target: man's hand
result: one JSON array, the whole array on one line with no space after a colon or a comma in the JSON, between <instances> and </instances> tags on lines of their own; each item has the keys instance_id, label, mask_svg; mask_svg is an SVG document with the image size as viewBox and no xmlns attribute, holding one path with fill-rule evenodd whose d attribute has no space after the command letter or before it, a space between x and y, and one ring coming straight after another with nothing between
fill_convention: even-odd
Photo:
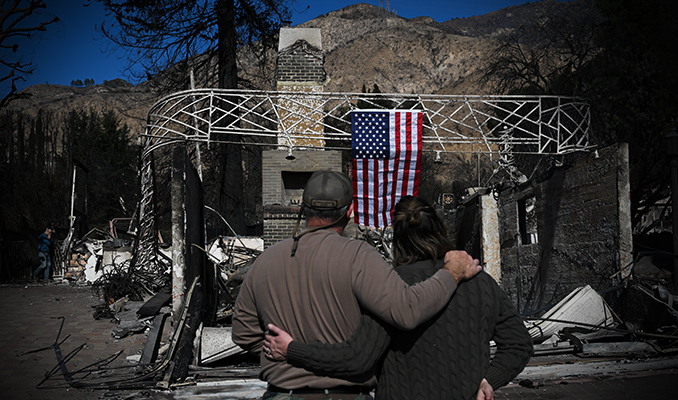
<instances>
[{"instance_id":1,"label":"man's hand","mask_svg":"<svg viewBox=\"0 0 678 400\"><path fill-rule=\"evenodd\" d=\"M493 400L494 398L494 392L492 387L484 377L480 384L476 399L477 400Z\"/></svg>"},{"instance_id":2,"label":"man's hand","mask_svg":"<svg viewBox=\"0 0 678 400\"><path fill-rule=\"evenodd\" d=\"M289 343L294 339L285 331L272 324L267 325L268 332L265 336L263 344L263 350L266 357L271 360L280 361L284 361L286 358L287 350Z\"/></svg>"},{"instance_id":3,"label":"man's hand","mask_svg":"<svg viewBox=\"0 0 678 400\"><path fill-rule=\"evenodd\" d=\"M455 279L458 285L462 281L473 277L482 270L479 260L472 258L466 251L448 251L445 256L443 269L447 270Z\"/></svg>"}]
</instances>

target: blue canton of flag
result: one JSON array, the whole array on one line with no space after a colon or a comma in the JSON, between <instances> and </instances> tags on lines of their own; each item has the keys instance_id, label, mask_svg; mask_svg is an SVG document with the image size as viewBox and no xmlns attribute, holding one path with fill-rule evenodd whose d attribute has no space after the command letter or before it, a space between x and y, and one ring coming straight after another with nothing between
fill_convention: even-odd
<instances>
[{"instance_id":1,"label":"blue canton of flag","mask_svg":"<svg viewBox=\"0 0 678 400\"><path fill-rule=\"evenodd\" d=\"M362 111L352 113L352 155L354 159L387 158L392 157L391 150L389 128L389 113L378 111Z\"/></svg>"}]
</instances>

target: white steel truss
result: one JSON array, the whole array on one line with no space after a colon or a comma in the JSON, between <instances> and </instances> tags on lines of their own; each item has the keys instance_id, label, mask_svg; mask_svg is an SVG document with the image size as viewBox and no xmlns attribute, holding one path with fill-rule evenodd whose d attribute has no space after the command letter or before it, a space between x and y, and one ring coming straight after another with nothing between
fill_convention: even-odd
<instances>
[{"instance_id":1,"label":"white steel truss","mask_svg":"<svg viewBox=\"0 0 678 400\"><path fill-rule=\"evenodd\" d=\"M255 91L215 89L196 89L176 93L165 97L153 105L148 114L146 132L143 136L144 156L161 146L184 141L272 146L287 149L322 147L326 149L350 149L350 111L358 109L416 109L424 111L424 151L449 152L481 152L499 155L500 147L510 145L515 154L547 154L556 155L590 150L590 106L580 98L552 96L502 96L424 95ZM320 136L324 140L325 146L299 145Z\"/></svg>"}]
</instances>

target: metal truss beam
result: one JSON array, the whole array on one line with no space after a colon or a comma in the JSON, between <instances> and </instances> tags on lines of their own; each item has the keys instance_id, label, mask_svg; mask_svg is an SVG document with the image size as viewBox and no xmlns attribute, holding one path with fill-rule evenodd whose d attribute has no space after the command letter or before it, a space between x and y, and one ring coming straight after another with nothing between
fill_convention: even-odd
<instances>
[{"instance_id":1,"label":"metal truss beam","mask_svg":"<svg viewBox=\"0 0 678 400\"><path fill-rule=\"evenodd\" d=\"M480 96L423 95L254 91L213 89L195 89L172 94L155 103L148 113L146 131L142 138L145 156L160 147L184 141L219 143L225 135L239 135L238 145L260 145L291 149L321 147L328 149L349 149L351 136L350 127L350 111L358 109L418 109L424 111L424 151L451 152L483 152L498 155L500 145L511 146L516 153L524 154L557 155L590 150L590 106L580 98L552 96ZM308 145L320 136L326 145L320 146Z\"/></svg>"}]
</instances>

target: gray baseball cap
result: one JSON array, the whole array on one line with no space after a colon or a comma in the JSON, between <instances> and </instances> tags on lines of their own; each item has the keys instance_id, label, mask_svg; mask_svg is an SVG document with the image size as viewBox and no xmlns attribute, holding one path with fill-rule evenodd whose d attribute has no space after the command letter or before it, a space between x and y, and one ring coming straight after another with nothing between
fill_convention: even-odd
<instances>
[{"instance_id":1,"label":"gray baseball cap","mask_svg":"<svg viewBox=\"0 0 678 400\"><path fill-rule=\"evenodd\" d=\"M338 209L349 204L353 201L353 190L351 181L344 173L323 170L314 172L307 182L303 194L303 202L305 206L320 210L327 210Z\"/></svg>"}]
</instances>

